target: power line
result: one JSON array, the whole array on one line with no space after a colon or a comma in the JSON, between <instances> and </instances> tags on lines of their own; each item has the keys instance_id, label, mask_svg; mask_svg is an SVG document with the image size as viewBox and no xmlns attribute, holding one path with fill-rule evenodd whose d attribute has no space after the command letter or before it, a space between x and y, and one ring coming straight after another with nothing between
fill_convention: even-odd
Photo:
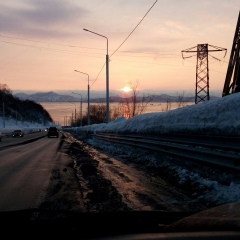
<instances>
[{"instance_id":1,"label":"power line","mask_svg":"<svg viewBox=\"0 0 240 240\"><path fill-rule=\"evenodd\" d=\"M74 54L85 54L89 52L81 52L75 51L63 50L55 48L45 47L33 45L25 44L11 42L0 40L0 42L2 42L8 44L16 45L26 47L34 48L38 49L51 51L56 52L60 52ZM90 53L93 54L101 54L99 53Z\"/></svg>"},{"instance_id":2,"label":"power line","mask_svg":"<svg viewBox=\"0 0 240 240\"><path fill-rule=\"evenodd\" d=\"M105 49L101 48L97 48L83 47L75 45L70 45L58 43L49 42L37 40L35 40L24 38L9 36L0 34L0 37L14 39L26 41L40 43L55 45L66 47L75 48L91 49L105 51ZM36 48L41 48L47 50L57 50L62 51L64 50L52 48L48 47L44 47L33 45L17 43L18 42L12 42L1 40L0 41L4 43L29 47ZM179 56L179 54L175 54L158 52L153 52L139 51L136 53L148 54L155 54L168 55L172 55ZM119 51L122 53L135 53L137 52L135 51L131 51L127 50L129 51ZM90 54L102 54L100 53L90 52L92 53ZM147 56L140 56L143 57L149 57ZM76 51L69 51L71 52L75 52ZM77 54L78 52L76 50ZM65 51L67 51L66 49Z\"/></svg>"},{"instance_id":3,"label":"power line","mask_svg":"<svg viewBox=\"0 0 240 240\"><path fill-rule=\"evenodd\" d=\"M135 27L129 34L125 39L119 46L110 56L110 57L114 55L118 50L126 41L132 34L144 19L153 7L157 2L159 0L156 0L154 3L146 13ZM102 71L104 66L105 66L106 63L105 63L98 74L98 75L94 81L93 83L95 82Z\"/></svg>"},{"instance_id":4,"label":"power line","mask_svg":"<svg viewBox=\"0 0 240 240\"><path fill-rule=\"evenodd\" d=\"M0 42L4 43L9 44L26 47L40 49L42 50L55 52L66 53L76 55L81 55L85 56L92 57L100 58L100 56L93 56L87 54L99 55L103 55L101 53L95 52L83 52L73 51L55 48L39 46L37 45L32 45L14 42L4 41L5 40L0 40ZM141 53L146 54L146 56L142 55L143 56L131 55L126 55L123 53L133 53L130 51L119 51L124 54L119 54L118 56L140 57L145 58L152 58L153 56L148 55L151 54L155 54L154 58L155 57L166 58L178 58L179 56L178 54L160 53L161 52L154 53L156 52L139 52L136 54ZM103 49L91 48L94 49L101 50ZM85 47L80 47L83 48ZM137 52L132 52L135 53ZM174 57L175 56L177 57Z\"/></svg>"},{"instance_id":5,"label":"power line","mask_svg":"<svg viewBox=\"0 0 240 240\"><path fill-rule=\"evenodd\" d=\"M91 86L95 83L103 69L106 64L106 62L105 62L102 67L97 76L91 85Z\"/></svg>"},{"instance_id":6,"label":"power line","mask_svg":"<svg viewBox=\"0 0 240 240\"><path fill-rule=\"evenodd\" d=\"M117 51L126 41L132 34L144 19L153 7L157 2L159 0L156 0L154 3L143 17L140 21L130 33L126 38L119 46L110 56L110 57L117 52Z\"/></svg>"},{"instance_id":7,"label":"power line","mask_svg":"<svg viewBox=\"0 0 240 240\"><path fill-rule=\"evenodd\" d=\"M8 38L13 39L15 39L27 41L34 42L47 44L56 45L67 47L76 48L81 48L92 49L105 50L103 49L94 48L82 47L74 45L63 44L59 43L48 42L37 40L28 39L24 38L10 36L2 35L0 33L0 37ZM9 43L8 41L7 43Z\"/></svg>"}]
</instances>

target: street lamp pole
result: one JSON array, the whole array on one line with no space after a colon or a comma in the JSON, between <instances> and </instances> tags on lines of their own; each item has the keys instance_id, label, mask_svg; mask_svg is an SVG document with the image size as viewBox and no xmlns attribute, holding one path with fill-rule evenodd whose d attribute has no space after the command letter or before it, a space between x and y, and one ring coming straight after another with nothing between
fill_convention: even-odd
<instances>
[{"instance_id":1,"label":"street lamp pole","mask_svg":"<svg viewBox=\"0 0 240 240\"><path fill-rule=\"evenodd\" d=\"M82 128L82 95L78 93L72 92L74 94L80 95L81 96L80 107L80 125Z\"/></svg>"},{"instance_id":2,"label":"street lamp pole","mask_svg":"<svg viewBox=\"0 0 240 240\"><path fill-rule=\"evenodd\" d=\"M90 92L89 79L89 75L86 73L76 70L74 70L74 71L84 74L88 76L88 125L90 125L90 98L89 95L90 97Z\"/></svg>"},{"instance_id":3,"label":"street lamp pole","mask_svg":"<svg viewBox=\"0 0 240 240\"><path fill-rule=\"evenodd\" d=\"M110 121L110 117L109 100L109 63L108 46L108 38L105 36L89 30L84 28L83 30L87 31L102 37L106 38L107 42L107 46L106 63L106 123L109 123Z\"/></svg>"}]
</instances>

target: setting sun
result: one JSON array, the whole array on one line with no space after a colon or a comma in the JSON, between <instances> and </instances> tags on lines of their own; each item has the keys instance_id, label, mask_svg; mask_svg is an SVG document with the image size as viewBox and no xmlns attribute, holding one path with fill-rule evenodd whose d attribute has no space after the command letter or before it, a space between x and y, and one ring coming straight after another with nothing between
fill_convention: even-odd
<instances>
[{"instance_id":1,"label":"setting sun","mask_svg":"<svg viewBox=\"0 0 240 240\"><path fill-rule=\"evenodd\" d=\"M132 90L130 87L127 86L121 89L121 90L125 92L128 92Z\"/></svg>"}]
</instances>

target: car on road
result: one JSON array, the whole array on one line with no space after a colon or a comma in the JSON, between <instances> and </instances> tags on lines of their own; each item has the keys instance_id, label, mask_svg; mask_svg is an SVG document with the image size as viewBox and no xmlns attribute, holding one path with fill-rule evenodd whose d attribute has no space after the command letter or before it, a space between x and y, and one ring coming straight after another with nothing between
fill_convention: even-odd
<instances>
[{"instance_id":1,"label":"car on road","mask_svg":"<svg viewBox=\"0 0 240 240\"><path fill-rule=\"evenodd\" d=\"M24 131L23 131L19 129L15 130L12 132L12 137L23 137L24 135Z\"/></svg>"},{"instance_id":2,"label":"car on road","mask_svg":"<svg viewBox=\"0 0 240 240\"><path fill-rule=\"evenodd\" d=\"M58 131L57 127L49 127L47 134L48 138L53 137L57 137L58 139L59 135L59 129Z\"/></svg>"}]
</instances>

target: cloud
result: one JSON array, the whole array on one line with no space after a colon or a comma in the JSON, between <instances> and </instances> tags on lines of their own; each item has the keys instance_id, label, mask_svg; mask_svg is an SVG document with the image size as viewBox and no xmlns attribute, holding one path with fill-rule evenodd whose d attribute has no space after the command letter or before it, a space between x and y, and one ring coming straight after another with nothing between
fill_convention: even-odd
<instances>
[{"instance_id":1,"label":"cloud","mask_svg":"<svg viewBox=\"0 0 240 240\"><path fill-rule=\"evenodd\" d=\"M68 26L76 21L77 18L80 18L85 15L87 11L70 1L60 0L26 0L20 4L16 1L8 4L4 3L0 3L0 31L3 33L15 33L27 35L31 35L33 34L44 37L57 35L58 37L65 34L69 30Z\"/></svg>"}]
</instances>

